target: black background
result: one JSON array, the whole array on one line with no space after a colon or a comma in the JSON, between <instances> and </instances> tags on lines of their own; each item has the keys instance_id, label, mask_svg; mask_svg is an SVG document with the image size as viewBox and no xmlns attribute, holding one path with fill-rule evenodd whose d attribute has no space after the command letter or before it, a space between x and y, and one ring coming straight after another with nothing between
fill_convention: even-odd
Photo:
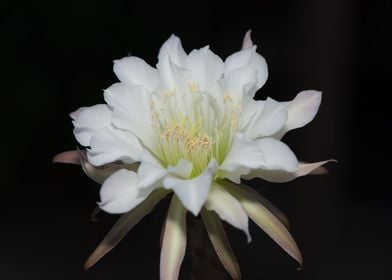
<instances>
[{"instance_id":1,"label":"black background","mask_svg":"<svg viewBox=\"0 0 392 280\"><path fill-rule=\"evenodd\" d=\"M98 222L90 222L90 214L98 198L98 186L87 178L77 166L52 164L51 159L58 152L72 149L76 146L68 113L80 107L103 102L102 91L116 81L112 68L112 61L132 53L154 65L160 45L173 33L180 36L187 51L209 44L218 55L225 57L239 49L243 35L250 27L253 31L253 40L269 64L270 76L266 84L258 94L258 98L269 96L281 101L292 99L299 90L316 89L324 92L322 106L316 119L307 127L290 133L285 139L301 160L312 161L335 158L340 164L329 164L330 175L305 177L286 184L269 184L259 181L250 182L289 215L292 226L291 230L303 254L305 262L302 271L296 271L296 263L252 223L253 242L247 246L243 234L227 226L229 236L240 263L243 279L392 279L391 266L392 232L390 187L391 157L389 132L391 127L389 98L391 93L392 1L239 1L235 4L221 3L203 0L162 2L138 1L2 1L0 5L0 57L1 105L0 185L1 189L0 252L0 279L159 279L159 236L167 205L163 203L133 229L122 243L89 271L84 271L83 263L118 217L102 214ZM182 273L183 279L189 279L189 258L187 254Z\"/></svg>"}]
</instances>

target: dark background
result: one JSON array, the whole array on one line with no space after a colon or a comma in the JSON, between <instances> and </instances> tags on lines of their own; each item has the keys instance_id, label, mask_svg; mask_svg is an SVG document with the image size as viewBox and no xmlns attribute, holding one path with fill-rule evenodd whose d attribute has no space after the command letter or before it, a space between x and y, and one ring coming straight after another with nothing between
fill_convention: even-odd
<instances>
[{"instance_id":1,"label":"dark background","mask_svg":"<svg viewBox=\"0 0 392 280\"><path fill-rule=\"evenodd\" d=\"M329 164L330 175L305 177L286 184L269 184L259 181L251 182L290 217L293 234L304 256L304 268L296 272L296 263L252 223L253 242L247 246L243 234L227 226L229 236L239 261L244 279L392 279L391 266L392 232L390 186L391 159L389 131L391 127L389 98L391 93L392 1L251 1L239 1L234 5L209 1L163 1L155 3L147 1L0 1L0 43L1 119L0 172L1 195L0 250L0 279L159 279L159 236L167 205L163 203L132 230L122 244L89 271L83 271L83 263L118 217L101 214L97 223L90 222L90 214L98 198L98 186L87 178L77 166L51 164L51 158L58 152L72 149L76 146L68 113L80 107L103 102L102 90L116 81L112 68L112 61L132 53L154 65L160 45L173 33L181 37L186 51L209 44L218 55L224 57L239 49L243 35L247 29L252 28L254 41L269 64L270 76L257 98L269 96L281 101L292 99L299 90L316 89L324 91L322 106L316 119L307 127L290 133L285 140L302 160L311 161L335 158L340 164ZM182 272L183 279L189 279L191 255L187 255Z\"/></svg>"}]
</instances>

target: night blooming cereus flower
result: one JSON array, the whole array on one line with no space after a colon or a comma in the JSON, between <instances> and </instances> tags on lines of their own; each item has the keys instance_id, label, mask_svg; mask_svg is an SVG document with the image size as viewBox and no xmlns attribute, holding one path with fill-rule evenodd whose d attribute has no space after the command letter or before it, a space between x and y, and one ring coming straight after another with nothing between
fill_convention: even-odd
<instances>
[{"instance_id":1,"label":"night blooming cereus flower","mask_svg":"<svg viewBox=\"0 0 392 280\"><path fill-rule=\"evenodd\" d=\"M80 163L87 175L101 184L99 208L109 213L124 213L113 228L87 261L86 267L90 267L117 244L135 224L151 211L162 198L173 193L163 233L160 272L161 280L177 279L186 248L186 212L190 212L195 216L200 214L213 245L221 261L234 280L241 278L239 268L222 226L221 219L243 231L249 241L248 218L252 220L292 257L302 265L302 259L299 249L288 231L286 218L269 202L257 192L240 183L244 179L260 178L272 182L286 182L311 173L323 173L322 165L328 161L307 164L299 162L289 147L280 140L287 131L304 126L312 120L317 112L321 101L321 93L313 90L300 92L291 102L278 102L270 98L258 101L254 100L255 93L265 84L268 74L267 65L263 57L257 53L248 32L245 37L242 50L231 55L224 61L210 50L208 46L186 54L178 37L172 35L161 47L156 68L149 66L144 60L133 56L114 61L114 71L120 81L104 91L105 104L81 108L72 114L75 138L87 150L66 152L56 156L54 162Z\"/></svg>"}]
</instances>

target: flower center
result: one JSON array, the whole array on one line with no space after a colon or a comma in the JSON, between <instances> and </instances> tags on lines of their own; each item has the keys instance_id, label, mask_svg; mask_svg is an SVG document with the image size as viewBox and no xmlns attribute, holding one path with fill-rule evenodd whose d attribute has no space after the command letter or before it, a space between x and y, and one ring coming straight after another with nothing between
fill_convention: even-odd
<instances>
[{"instance_id":1,"label":"flower center","mask_svg":"<svg viewBox=\"0 0 392 280\"><path fill-rule=\"evenodd\" d=\"M153 124L155 132L155 153L165 167L177 165L180 160L184 159L192 162L193 166L191 177L197 176L206 168L212 157L220 164L224 159L231 145L232 137L237 129L238 118L240 113L240 106L235 105L229 94L224 95L219 100L208 94L199 91L196 83L190 83L188 89L183 93L179 93L175 91L167 92L163 96L157 97L156 102L152 103L153 120Z\"/></svg>"}]
</instances>

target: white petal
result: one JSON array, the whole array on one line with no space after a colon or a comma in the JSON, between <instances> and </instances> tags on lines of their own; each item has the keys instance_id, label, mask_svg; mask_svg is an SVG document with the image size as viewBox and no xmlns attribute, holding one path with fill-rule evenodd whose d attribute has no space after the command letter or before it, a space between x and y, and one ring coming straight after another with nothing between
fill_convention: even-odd
<instances>
[{"instance_id":1,"label":"white petal","mask_svg":"<svg viewBox=\"0 0 392 280\"><path fill-rule=\"evenodd\" d=\"M164 43L160 49L158 57L159 62L157 63L160 64L161 60L166 56L168 56L172 62L178 66L183 67L187 55L186 54L182 46L180 38L172 34L168 40Z\"/></svg>"},{"instance_id":2,"label":"white petal","mask_svg":"<svg viewBox=\"0 0 392 280\"><path fill-rule=\"evenodd\" d=\"M208 46L198 50L194 50L187 56L185 67L191 71L195 76L197 80L197 84L200 91L207 91L212 88L221 77L222 77L224 66L223 62L220 57L213 53Z\"/></svg>"},{"instance_id":3,"label":"white petal","mask_svg":"<svg viewBox=\"0 0 392 280\"><path fill-rule=\"evenodd\" d=\"M265 159L264 167L257 169L252 170L249 174L245 174L242 178L249 180L256 177L272 182L286 182L294 179L299 171L299 166L298 161L294 154L287 145L282 142L273 138L264 138L257 141L261 150L263 151Z\"/></svg>"},{"instance_id":4,"label":"white petal","mask_svg":"<svg viewBox=\"0 0 392 280\"><path fill-rule=\"evenodd\" d=\"M139 85L144 87L150 91L152 91L157 87L158 83L158 75L157 70L149 65L143 60L137 57L126 57L119 60L114 60L114 72L120 81L128 85Z\"/></svg>"},{"instance_id":5,"label":"white petal","mask_svg":"<svg viewBox=\"0 0 392 280\"><path fill-rule=\"evenodd\" d=\"M193 168L193 164L190 161L182 159L183 160L180 160L176 166L169 166L167 170L169 173L177 177L184 179L188 179L190 176Z\"/></svg>"},{"instance_id":6,"label":"white petal","mask_svg":"<svg viewBox=\"0 0 392 280\"><path fill-rule=\"evenodd\" d=\"M159 92L164 94L169 93L181 92L185 92L188 88L186 81L184 78L186 72L184 68L180 68L177 64L174 63L168 55L164 55L160 60L157 66L160 76Z\"/></svg>"},{"instance_id":7,"label":"white petal","mask_svg":"<svg viewBox=\"0 0 392 280\"><path fill-rule=\"evenodd\" d=\"M256 141L260 150L261 150L264 156L264 165L263 169L270 170L281 170L289 172L296 172L298 169L298 161L295 155L287 145L280 141L273 138L263 138Z\"/></svg>"},{"instance_id":8,"label":"white petal","mask_svg":"<svg viewBox=\"0 0 392 280\"><path fill-rule=\"evenodd\" d=\"M299 128L304 126L313 120L318 111L321 101L322 97L322 93L320 91L310 90L299 92L299 94L290 102L281 103L287 105L288 117L287 122L285 126L282 130L277 133L275 137L280 139L287 132L294 129Z\"/></svg>"},{"instance_id":9,"label":"white petal","mask_svg":"<svg viewBox=\"0 0 392 280\"><path fill-rule=\"evenodd\" d=\"M267 137L273 135L279 131L285 126L288 116L287 111L284 106L280 103L268 97L266 101L251 101L257 105L255 106L248 106L250 110L252 109L256 109L256 112L253 117L248 124L241 124L246 127L243 131L246 136L251 139L255 139L263 137ZM248 108L244 109L247 110Z\"/></svg>"},{"instance_id":10,"label":"white petal","mask_svg":"<svg viewBox=\"0 0 392 280\"><path fill-rule=\"evenodd\" d=\"M228 192L221 186L215 183L212 187L209 195L207 200L205 204L207 210L214 211L218 214L221 219L227 222L233 226L239 229L244 231L247 237L248 242L252 241L251 240L248 227L248 216L238 201Z\"/></svg>"},{"instance_id":11,"label":"white petal","mask_svg":"<svg viewBox=\"0 0 392 280\"><path fill-rule=\"evenodd\" d=\"M238 102L242 103L244 100L242 98L248 96L253 97L257 89L258 80L257 77L257 73L254 69L247 67L236 69L230 72L225 78L222 82L224 91L227 95L228 94ZM245 111L246 112L247 108Z\"/></svg>"},{"instance_id":12,"label":"white petal","mask_svg":"<svg viewBox=\"0 0 392 280\"><path fill-rule=\"evenodd\" d=\"M167 173L166 169L146 150L144 150L140 157L141 164L138 170L138 184L140 188L158 187L161 180Z\"/></svg>"},{"instance_id":13,"label":"white petal","mask_svg":"<svg viewBox=\"0 0 392 280\"><path fill-rule=\"evenodd\" d=\"M99 204L100 208L109 213L123 213L127 212L131 210L144 200L150 193L145 191L140 191L137 182L137 176L135 172L124 169L121 169L110 176L103 184L100 191L101 202Z\"/></svg>"},{"instance_id":14,"label":"white petal","mask_svg":"<svg viewBox=\"0 0 392 280\"><path fill-rule=\"evenodd\" d=\"M178 197L181 201L184 207L186 208L196 216L199 214L201 208L205 202L208 196L210 189L213 177L213 175L216 171L217 167L215 160L211 160L209 165L201 174L194 178L186 180L174 177L167 177L163 180L163 184L164 188L173 190Z\"/></svg>"},{"instance_id":15,"label":"white petal","mask_svg":"<svg viewBox=\"0 0 392 280\"><path fill-rule=\"evenodd\" d=\"M106 104L99 104L89 107L80 109L75 112L71 113L71 117L73 117L74 133L75 137L80 144L84 146L89 146L92 135L98 130L110 126L111 119L112 113Z\"/></svg>"},{"instance_id":16,"label":"white petal","mask_svg":"<svg viewBox=\"0 0 392 280\"><path fill-rule=\"evenodd\" d=\"M116 83L105 90L104 94L105 100L113 109L112 121L114 125L120 128L131 132L140 139L142 143L148 147L152 147L153 143L152 113L151 112L151 94L142 87L140 86L127 86L121 83Z\"/></svg>"},{"instance_id":17,"label":"white petal","mask_svg":"<svg viewBox=\"0 0 392 280\"><path fill-rule=\"evenodd\" d=\"M102 130L95 132L93 137L91 138L90 145L91 149L88 150L88 160L94 165L98 166L110 163L119 160L125 163L132 163L139 160L140 153L144 150L143 149L136 137L131 133L123 131L116 129L102 129Z\"/></svg>"},{"instance_id":18,"label":"white petal","mask_svg":"<svg viewBox=\"0 0 392 280\"><path fill-rule=\"evenodd\" d=\"M242 49L245 49L253 47L253 43L251 37L251 30L248 30L245 35L243 41L242 45Z\"/></svg>"},{"instance_id":19,"label":"white petal","mask_svg":"<svg viewBox=\"0 0 392 280\"><path fill-rule=\"evenodd\" d=\"M267 80L268 74L268 68L265 59L260 55L256 51L256 46L251 47L253 48L244 49L240 51L233 54L226 59L225 63L224 76L227 77L229 73L235 70L243 67L252 69L256 71L258 80L257 85L257 89L261 88Z\"/></svg>"},{"instance_id":20,"label":"white petal","mask_svg":"<svg viewBox=\"0 0 392 280\"><path fill-rule=\"evenodd\" d=\"M310 90L306 90L308 91L303 91L298 94L294 99L294 100L289 103L287 108L288 112L288 118L286 126L286 129L290 130L301 127L307 124L312 121L316 114L319 108L321 102L322 94L320 91Z\"/></svg>"},{"instance_id":21,"label":"white petal","mask_svg":"<svg viewBox=\"0 0 392 280\"><path fill-rule=\"evenodd\" d=\"M263 165L264 157L262 152L259 147L257 143L248 139L241 134L237 134L234 138L229 152L220 167L221 171L221 176L229 179L239 184L241 175L249 173L251 169L259 168Z\"/></svg>"}]
</instances>

